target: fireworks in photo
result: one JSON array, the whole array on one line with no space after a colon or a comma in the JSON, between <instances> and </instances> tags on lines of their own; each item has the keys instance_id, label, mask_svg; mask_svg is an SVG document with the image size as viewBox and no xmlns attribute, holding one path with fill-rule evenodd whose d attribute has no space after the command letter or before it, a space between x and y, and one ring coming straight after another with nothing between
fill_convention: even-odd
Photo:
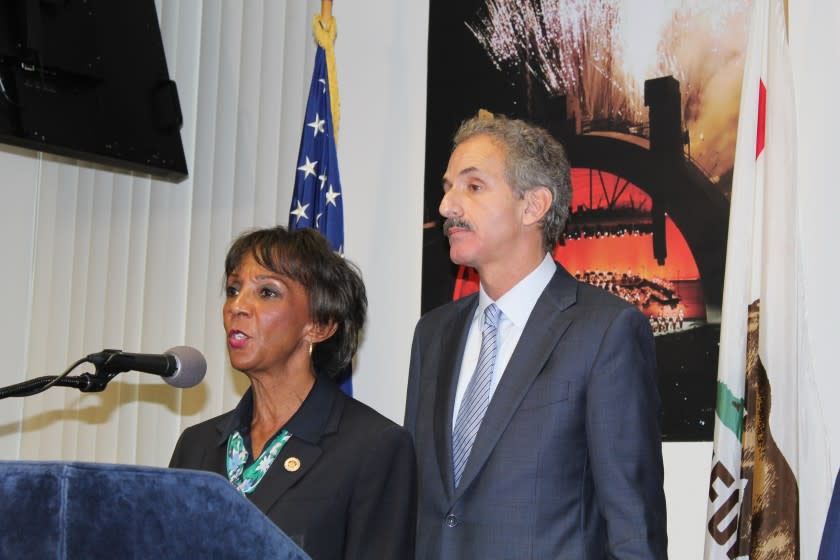
<instances>
[{"instance_id":1,"label":"fireworks in photo","mask_svg":"<svg viewBox=\"0 0 840 560\"><path fill-rule=\"evenodd\" d=\"M646 120L643 92L645 79L671 75L681 83L684 122L689 134L692 157L711 179L731 169L733 164L735 135L749 0L714 2L703 0L486 0L484 8L466 25L499 70L515 74L525 73L526 79L535 81L552 95L566 95L579 106L579 116L585 128L598 129L599 125L622 123L630 125Z\"/></svg>"}]
</instances>

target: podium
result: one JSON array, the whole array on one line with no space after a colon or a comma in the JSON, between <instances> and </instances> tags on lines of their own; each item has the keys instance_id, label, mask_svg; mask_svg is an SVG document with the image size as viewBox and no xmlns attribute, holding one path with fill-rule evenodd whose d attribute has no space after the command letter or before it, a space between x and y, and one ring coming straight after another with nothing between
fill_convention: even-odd
<instances>
[{"instance_id":1,"label":"podium","mask_svg":"<svg viewBox=\"0 0 840 560\"><path fill-rule=\"evenodd\" d=\"M219 474L196 471L87 463L0 461L0 558L41 560L156 559L241 559L266 558L286 560L310 560L308 556L252 504L244 498Z\"/></svg>"}]
</instances>

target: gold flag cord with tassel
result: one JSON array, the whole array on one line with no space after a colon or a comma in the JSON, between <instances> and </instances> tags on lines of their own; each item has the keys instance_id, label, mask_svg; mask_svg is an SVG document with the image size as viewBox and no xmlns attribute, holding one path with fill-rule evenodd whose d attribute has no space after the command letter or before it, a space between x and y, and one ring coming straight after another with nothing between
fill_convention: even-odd
<instances>
[{"instance_id":1,"label":"gold flag cord with tassel","mask_svg":"<svg viewBox=\"0 0 840 560\"><path fill-rule=\"evenodd\" d=\"M334 46L337 32L335 19L331 13L332 0L323 0L321 14L313 16L313 31L317 44L325 50L329 88L330 101L335 141L338 142L340 118L340 106L336 73Z\"/></svg>"}]
</instances>

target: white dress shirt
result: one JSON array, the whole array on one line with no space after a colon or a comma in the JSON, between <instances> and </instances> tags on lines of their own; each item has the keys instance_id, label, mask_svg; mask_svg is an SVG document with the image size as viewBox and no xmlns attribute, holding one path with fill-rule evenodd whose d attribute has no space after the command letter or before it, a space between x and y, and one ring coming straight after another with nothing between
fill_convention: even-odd
<instances>
[{"instance_id":1,"label":"white dress shirt","mask_svg":"<svg viewBox=\"0 0 840 560\"><path fill-rule=\"evenodd\" d=\"M546 254L539 266L495 302L502 312L499 327L499 346L490 386L490 398L492 403L492 397L510 358L520 338L526 323L538 299L556 271L556 266L550 254ZM455 398L452 425L454 429L463 396L476 367L481 345L481 323L485 308L494 302L480 286L479 303L471 322L460 370Z\"/></svg>"}]
</instances>

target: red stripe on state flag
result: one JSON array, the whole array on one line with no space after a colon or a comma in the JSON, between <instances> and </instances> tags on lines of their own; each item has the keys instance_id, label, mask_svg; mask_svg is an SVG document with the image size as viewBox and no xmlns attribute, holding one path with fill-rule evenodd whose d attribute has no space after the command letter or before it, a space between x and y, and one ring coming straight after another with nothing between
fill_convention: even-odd
<instances>
[{"instance_id":1,"label":"red stripe on state flag","mask_svg":"<svg viewBox=\"0 0 840 560\"><path fill-rule=\"evenodd\" d=\"M756 157L757 159L764 149L765 145L765 131L766 109L766 88L763 80L760 80L759 86L758 107L757 130L756 153Z\"/></svg>"}]
</instances>

